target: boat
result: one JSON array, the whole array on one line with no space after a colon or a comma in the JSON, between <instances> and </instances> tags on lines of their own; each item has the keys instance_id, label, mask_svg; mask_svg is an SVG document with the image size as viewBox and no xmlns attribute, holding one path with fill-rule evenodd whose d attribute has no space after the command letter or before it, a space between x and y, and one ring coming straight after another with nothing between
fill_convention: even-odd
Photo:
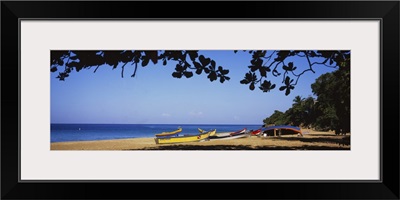
<instances>
[{"instance_id":1,"label":"boat","mask_svg":"<svg viewBox=\"0 0 400 200\"><path fill-rule=\"evenodd\" d=\"M247 130L247 128L244 128L244 129L234 132L230 133L231 136L238 135L245 133Z\"/></svg>"},{"instance_id":2,"label":"boat","mask_svg":"<svg viewBox=\"0 0 400 200\"><path fill-rule=\"evenodd\" d=\"M249 135L249 130L248 132L246 128L240 130L239 131L233 132L216 133L212 135L209 136L210 141L211 140L220 139L225 139L223 140L230 139L235 139L239 138L248 137ZM198 129L200 133L206 132L205 131L199 128Z\"/></svg>"},{"instance_id":3,"label":"boat","mask_svg":"<svg viewBox=\"0 0 400 200\"><path fill-rule=\"evenodd\" d=\"M197 142L204 141L209 139L209 135L214 134L215 134L216 130L215 128L214 130L208 131L195 135L186 135L174 137L167 137L157 138L159 137L154 138L157 145L158 144L167 144L180 143L193 142Z\"/></svg>"},{"instance_id":4,"label":"boat","mask_svg":"<svg viewBox=\"0 0 400 200\"><path fill-rule=\"evenodd\" d=\"M182 130L182 129L180 126L177 130L169 132L163 132L159 134L154 135L158 138L171 137L175 137L179 136L179 134Z\"/></svg>"},{"instance_id":5,"label":"boat","mask_svg":"<svg viewBox=\"0 0 400 200\"><path fill-rule=\"evenodd\" d=\"M279 130L288 130L298 134L301 136L303 136L302 132L300 128L300 127L285 125L279 125L277 126L271 126L263 128L262 128L261 132L264 133L267 131L273 131L273 135L275 136L278 135L276 134L281 135L281 131ZM278 133L275 131L279 131Z\"/></svg>"},{"instance_id":6,"label":"boat","mask_svg":"<svg viewBox=\"0 0 400 200\"><path fill-rule=\"evenodd\" d=\"M209 137L210 140L228 140L242 138L249 137L250 135L249 133L251 132L242 132L244 133L233 135L221 136L213 137Z\"/></svg>"},{"instance_id":7,"label":"boat","mask_svg":"<svg viewBox=\"0 0 400 200\"><path fill-rule=\"evenodd\" d=\"M199 133L201 133L208 132L199 128L198 129ZM211 132L209 136L215 136L216 134L216 130L215 132ZM211 129L210 131L212 131Z\"/></svg>"},{"instance_id":8,"label":"boat","mask_svg":"<svg viewBox=\"0 0 400 200\"><path fill-rule=\"evenodd\" d=\"M261 134L262 133L262 129L261 128L256 130L255 130L250 133L252 135L257 136Z\"/></svg>"}]
</instances>

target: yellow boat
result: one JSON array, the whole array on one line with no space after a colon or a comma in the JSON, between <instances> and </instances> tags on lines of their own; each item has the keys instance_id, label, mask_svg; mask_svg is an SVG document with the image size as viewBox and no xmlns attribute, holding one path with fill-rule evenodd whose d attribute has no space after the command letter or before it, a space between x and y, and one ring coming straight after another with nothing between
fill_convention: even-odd
<instances>
[{"instance_id":1,"label":"yellow boat","mask_svg":"<svg viewBox=\"0 0 400 200\"><path fill-rule=\"evenodd\" d=\"M174 137L154 138L157 145L158 144L165 144L178 143L193 142L197 142L205 140L209 139L208 138L211 134L215 134L216 130L215 128L214 130L198 134L199 135L190 135L175 137Z\"/></svg>"},{"instance_id":2,"label":"yellow boat","mask_svg":"<svg viewBox=\"0 0 400 200\"><path fill-rule=\"evenodd\" d=\"M167 137L178 136L178 135L182 130L182 129L180 126L177 130L170 132L163 132L159 134L154 135L157 137Z\"/></svg>"}]
</instances>

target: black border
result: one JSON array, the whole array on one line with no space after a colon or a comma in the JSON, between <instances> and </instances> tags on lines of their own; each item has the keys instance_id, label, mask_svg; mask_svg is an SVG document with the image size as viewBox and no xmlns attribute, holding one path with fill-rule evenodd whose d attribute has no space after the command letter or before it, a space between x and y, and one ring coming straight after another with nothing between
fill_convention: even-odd
<instances>
[{"instance_id":1,"label":"black border","mask_svg":"<svg viewBox=\"0 0 400 200\"><path fill-rule=\"evenodd\" d=\"M158 2L121 1L117 2L95 1L82 2L76 1L1 1L1 8L1 103L1 199L120 199L124 198L145 199L256 199L399 199L399 54L399 1L354 1L350 2L338 1L257 1L252 2L230 1L213 2L209 1L195 2L184 1ZM18 71L19 55L19 22L20 18L29 19L96 19L100 18L159 19L239 19L249 20L276 19L366 19L380 19L382 23L381 29L382 37L381 94L381 133L386 133L381 140L383 155L381 159L383 177L381 182L284 182L214 182L208 181L200 182L196 181L176 182L171 181L130 183L126 182L60 182L56 183L30 182L18 182L18 167L19 155L18 134L19 130L20 94ZM154 192L148 193L144 188L148 188ZM189 190L189 194L180 192Z\"/></svg>"}]
</instances>

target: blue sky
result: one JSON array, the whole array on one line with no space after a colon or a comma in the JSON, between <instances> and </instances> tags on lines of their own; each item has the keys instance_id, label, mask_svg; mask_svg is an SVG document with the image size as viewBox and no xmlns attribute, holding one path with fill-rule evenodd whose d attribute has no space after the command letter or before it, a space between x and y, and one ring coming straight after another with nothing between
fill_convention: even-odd
<instances>
[{"instance_id":1,"label":"blue sky","mask_svg":"<svg viewBox=\"0 0 400 200\"><path fill-rule=\"evenodd\" d=\"M254 91L249 90L248 85L239 84L249 70L247 66L250 65L251 55L244 52L234 54L232 50L210 50L198 52L213 59L216 63L230 70L228 75L231 79L222 84L218 81L210 82L205 73L198 75L194 73L194 76L188 79L184 78L178 79L172 77L176 63L170 61L166 67L160 63L156 65L150 64L146 67L139 67L135 78L129 77L133 72L133 67L129 63L125 68L125 77L121 78L121 67L114 70L109 66L100 66L96 73L93 73L94 69L84 69L79 72L74 71L63 82L56 79L58 72L50 73L51 95L51 123L96 123L119 124L261 124L263 119L270 116L276 110L285 111L292 106L294 97L298 95L305 97L312 95L311 85L321 74L335 70L324 66L314 66L316 73L308 72L301 77L295 89L287 96L278 89L281 85L282 77L272 80L278 85L272 92L264 93L256 87ZM309 66L304 57L291 59L298 68L303 69Z\"/></svg>"}]
</instances>

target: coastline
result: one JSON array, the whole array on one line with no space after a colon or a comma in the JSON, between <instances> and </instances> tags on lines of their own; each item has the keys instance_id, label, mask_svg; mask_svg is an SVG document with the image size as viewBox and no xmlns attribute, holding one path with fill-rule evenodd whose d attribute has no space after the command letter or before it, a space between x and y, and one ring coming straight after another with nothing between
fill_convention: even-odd
<instances>
[{"instance_id":1,"label":"coastline","mask_svg":"<svg viewBox=\"0 0 400 200\"><path fill-rule=\"evenodd\" d=\"M307 129L302 129L304 136L299 138L297 135L286 135L279 137L262 137L252 136L247 138L243 138L230 140L213 140L201 142L196 142L173 144L156 144L153 137L149 138L114 139L114 140L81 141L67 142L55 142L50 144L50 150L350 150L350 142L342 139L345 136L337 136L332 131L326 132L315 131Z\"/></svg>"}]
</instances>

